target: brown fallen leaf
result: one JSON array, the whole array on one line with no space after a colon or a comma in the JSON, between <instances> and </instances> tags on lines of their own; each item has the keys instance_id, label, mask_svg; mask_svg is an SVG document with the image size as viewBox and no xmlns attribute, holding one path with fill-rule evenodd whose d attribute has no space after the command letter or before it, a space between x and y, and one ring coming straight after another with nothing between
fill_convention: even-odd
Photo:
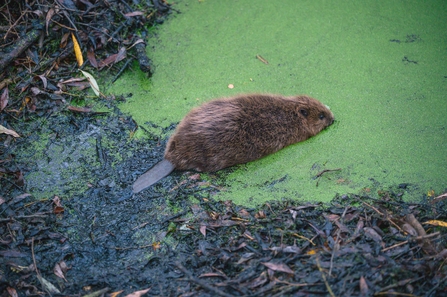
<instances>
[{"instance_id":1,"label":"brown fallen leaf","mask_svg":"<svg viewBox=\"0 0 447 297\"><path fill-rule=\"evenodd\" d=\"M360 290L361 297L362 296L366 296L370 295L368 293L369 289L368 291L368 286L364 277L362 275L359 282Z\"/></svg>"},{"instance_id":2,"label":"brown fallen leaf","mask_svg":"<svg viewBox=\"0 0 447 297\"><path fill-rule=\"evenodd\" d=\"M53 273L60 278L65 280L67 283L66 277L65 279L65 274L68 270L69 269L64 261L60 261L62 262L57 263L53 269Z\"/></svg>"},{"instance_id":3,"label":"brown fallen leaf","mask_svg":"<svg viewBox=\"0 0 447 297\"><path fill-rule=\"evenodd\" d=\"M253 289L260 286L264 284L268 281L267 273L264 271L258 277L254 279L246 285L250 288Z\"/></svg>"},{"instance_id":4,"label":"brown fallen leaf","mask_svg":"<svg viewBox=\"0 0 447 297\"><path fill-rule=\"evenodd\" d=\"M199 229L201 233L205 238L206 236L206 225L200 225L200 229Z\"/></svg>"},{"instance_id":5,"label":"brown fallen leaf","mask_svg":"<svg viewBox=\"0 0 447 297\"><path fill-rule=\"evenodd\" d=\"M284 272L290 274L294 274L293 270L290 269L286 264L282 263L264 262L260 262L268 268L274 271Z\"/></svg>"},{"instance_id":6,"label":"brown fallen leaf","mask_svg":"<svg viewBox=\"0 0 447 297\"><path fill-rule=\"evenodd\" d=\"M11 287L7 287L8 294L12 297L18 297L17 291L13 288Z\"/></svg>"},{"instance_id":7,"label":"brown fallen leaf","mask_svg":"<svg viewBox=\"0 0 447 297\"><path fill-rule=\"evenodd\" d=\"M54 214L60 214L64 212L64 208L61 203L60 198L57 196L56 195L53 199L54 206L53 211Z\"/></svg>"},{"instance_id":8,"label":"brown fallen leaf","mask_svg":"<svg viewBox=\"0 0 447 297\"><path fill-rule=\"evenodd\" d=\"M90 48L87 52L87 57L90 63L94 68L98 69L98 62L97 62L93 48Z\"/></svg>"},{"instance_id":9,"label":"brown fallen leaf","mask_svg":"<svg viewBox=\"0 0 447 297\"><path fill-rule=\"evenodd\" d=\"M148 288L148 289L137 291L127 295L124 297L139 297L147 293L151 288Z\"/></svg>"},{"instance_id":10,"label":"brown fallen leaf","mask_svg":"<svg viewBox=\"0 0 447 297\"><path fill-rule=\"evenodd\" d=\"M17 138L18 137L20 137L19 134L17 134L14 130L8 129L1 125L0 126L0 134L7 134Z\"/></svg>"},{"instance_id":11,"label":"brown fallen leaf","mask_svg":"<svg viewBox=\"0 0 447 297\"><path fill-rule=\"evenodd\" d=\"M115 297L122 293L124 291L122 290L119 291L110 293L110 297Z\"/></svg>"},{"instance_id":12,"label":"brown fallen leaf","mask_svg":"<svg viewBox=\"0 0 447 297\"><path fill-rule=\"evenodd\" d=\"M73 112L84 113L88 113L92 112L91 108L82 107L68 106L67 109Z\"/></svg>"}]
</instances>

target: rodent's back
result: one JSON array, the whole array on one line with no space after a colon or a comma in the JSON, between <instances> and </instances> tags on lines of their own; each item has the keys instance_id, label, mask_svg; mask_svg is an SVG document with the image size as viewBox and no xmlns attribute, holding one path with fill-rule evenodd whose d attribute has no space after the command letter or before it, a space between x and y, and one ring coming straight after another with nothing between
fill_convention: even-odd
<instances>
[{"instance_id":1,"label":"rodent's back","mask_svg":"<svg viewBox=\"0 0 447 297\"><path fill-rule=\"evenodd\" d=\"M255 160L277 151L290 144L304 140L316 134L332 123L333 119L332 113L320 102L312 98L305 96L286 97L274 95L262 95L254 94L214 100L192 110L180 123L168 142L164 158L173 163L176 169L181 170L193 169L199 171L216 171L231 166ZM326 115L324 119L318 119L322 114Z\"/></svg>"}]
</instances>

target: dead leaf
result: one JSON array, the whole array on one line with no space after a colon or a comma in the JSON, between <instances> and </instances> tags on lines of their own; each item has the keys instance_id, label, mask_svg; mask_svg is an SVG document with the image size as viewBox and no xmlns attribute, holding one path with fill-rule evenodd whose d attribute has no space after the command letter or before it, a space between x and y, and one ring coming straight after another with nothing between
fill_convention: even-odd
<instances>
[{"instance_id":1,"label":"dead leaf","mask_svg":"<svg viewBox=\"0 0 447 297\"><path fill-rule=\"evenodd\" d=\"M0 134L7 134L17 138L18 137L20 137L19 134L17 134L14 130L8 129L1 125L0 126Z\"/></svg>"},{"instance_id":2,"label":"dead leaf","mask_svg":"<svg viewBox=\"0 0 447 297\"><path fill-rule=\"evenodd\" d=\"M84 113L90 113L92 110L90 108L82 107L68 106L67 109L73 112Z\"/></svg>"},{"instance_id":3,"label":"dead leaf","mask_svg":"<svg viewBox=\"0 0 447 297\"><path fill-rule=\"evenodd\" d=\"M81 70L80 70L82 73L88 80L93 90L97 97L98 96L100 95L100 93L99 87L96 81L93 76L89 73L85 71Z\"/></svg>"},{"instance_id":4,"label":"dead leaf","mask_svg":"<svg viewBox=\"0 0 447 297\"><path fill-rule=\"evenodd\" d=\"M339 220L340 216L336 214L328 214L323 216L328 219L331 222L336 222L334 221Z\"/></svg>"},{"instance_id":5,"label":"dead leaf","mask_svg":"<svg viewBox=\"0 0 447 297\"><path fill-rule=\"evenodd\" d=\"M127 51L125 47L121 47L118 53L117 52L117 56L115 62L116 63L117 63L121 61L126 58L127 54Z\"/></svg>"},{"instance_id":6,"label":"dead leaf","mask_svg":"<svg viewBox=\"0 0 447 297\"><path fill-rule=\"evenodd\" d=\"M139 297L147 293L151 288L148 288L148 289L137 291L127 295L124 297Z\"/></svg>"},{"instance_id":7,"label":"dead leaf","mask_svg":"<svg viewBox=\"0 0 447 297\"><path fill-rule=\"evenodd\" d=\"M438 220L430 220L422 224L429 224L434 226L447 227L447 222L445 222Z\"/></svg>"},{"instance_id":8,"label":"dead leaf","mask_svg":"<svg viewBox=\"0 0 447 297\"><path fill-rule=\"evenodd\" d=\"M55 10L52 8L51 7L48 11L48 12L46 16L46 32L47 36L49 35L48 31L49 23L50 22L52 17L55 13Z\"/></svg>"},{"instance_id":9,"label":"dead leaf","mask_svg":"<svg viewBox=\"0 0 447 297\"><path fill-rule=\"evenodd\" d=\"M73 42L75 55L78 63L78 65L80 68L83 64L84 63L81 49L79 44L74 34L72 32L71 34Z\"/></svg>"},{"instance_id":10,"label":"dead leaf","mask_svg":"<svg viewBox=\"0 0 447 297\"><path fill-rule=\"evenodd\" d=\"M126 57L127 52L125 47L122 47L117 54L114 54L109 56L103 60L101 60L98 64L100 69L101 69L107 66L117 63L122 60Z\"/></svg>"},{"instance_id":11,"label":"dead leaf","mask_svg":"<svg viewBox=\"0 0 447 297\"><path fill-rule=\"evenodd\" d=\"M306 255L310 255L308 256L313 255L314 255L318 252L317 251L316 249L313 249L309 250L307 253L306 251Z\"/></svg>"},{"instance_id":12,"label":"dead leaf","mask_svg":"<svg viewBox=\"0 0 447 297\"><path fill-rule=\"evenodd\" d=\"M250 218L251 216L249 212L245 209L241 209L239 212L239 215L243 218Z\"/></svg>"},{"instance_id":13,"label":"dead leaf","mask_svg":"<svg viewBox=\"0 0 447 297\"><path fill-rule=\"evenodd\" d=\"M199 278L208 277L224 277L225 279L225 276L221 274L217 273L205 273L200 275L199 274Z\"/></svg>"},{"instance_id":14,"label":"dead leaf","mask_svg":"<svg viewBox=\"0 0 447 297\"><path fill-rule=\"evenodd\" d=\"M267 217L266 216L263 210L258 211L255 215L255 218L259 219L263 219Z\"/></svg>"},{"instance_id":15,"label":"dead leaf","mask_svg":"<svg viewBox=\"0 0 447 297\"><path fill-rule=\"evenodd\" d=\"M138 39L135 43L131 45L128 49L130 49L134 46L140 43L144 43L144 40L142 39Z\"/></svg>"},{"instance_id":16,"label":"dead leaf","mask_svg":"<svg viewBox=\"0 0 447 297\"><path fill-rule=\"evenodd\" d=\"M248 261L254 257L255 255L255 253L243 253L241 257L236 264L242 264Z\"/></svg>"},{"instance_id":17,"label":"dead leaf","mask_svg":"<svg viewBox=\"0 0 447 297\"><path fill-rule=\"evenodd\" d=\"M261 262L261 264L265 265L268 268L274 271L284 272L290 274L294 274L294 273L286 264L282 263L265 262Z\"/></svg>"},{"instance_id":18,"label":"dead leaf","mask_svg":"<svg viewBox=\"0 0 447 297\"><path fill-rule=\"evenodd\" d=\"M132 12L124 14L124 16L128 17L139 16L144 15L144 13L140 11L135 11L133 12Z\"/></svg>"},{"instance_id":19,"label":"dead leaf","mask_svg":"<svg viewBox=\"0 0 447 297\"><path fill-rule=\"evenodd\" d=\"M93 48L90 48L87 52L87 57L90 63L94 68L98 69L98 62L97 62Z\"/></svg>"},{"instance_id":20,"label":"dead leaf","mask_svg":"<svg viewBox=\"0 0 447 297\"><path fill-rule=\"evenodd\" d=\"M2 95L0 97L0 111L1 111L7 106L9 98L9 91L7 86L2 93Z\"/></svg>"},{"instance_id":21,"label":"dead leaf","mask_svg":"<svg viewBox=\"0 0 447 297\"><path fill-rule=\"evenodd\" d=\"M115 297L122 293L124 291L123 290L119 291L110 293L110 297Z\"/></svg>"},{"instance_id":22,"label":"dead leaf","mask_svg":"<svg viewBox=\"0 0 447 297\"><path fill-rule=\"evenodd\" d=\"M11 287L7 287L8 294L12 297L18 297L17 291L13 288Z\"/></svg>"},{"instance_id":23,"label":"dead leaf","mask_svg":"<svg viewBox=\"0 0 447 297\"><path fill-rule=\"evenodd\" d=\"M69 39L70 33L68 32L64 34L61 39L59 47L62 49L66 48L68 41L68 37Z\"/></svg>"},{"instance_id":24,"label":"dead leaf","mask_svg":"<svg viewBox=\"0 0 447 297\"><path fill-rule=\"evenodd\" d=\"M256 278L251 281L247 286L252 289L253 289L260 286L264 284L268 281L267 273L264 271Z\"/></svg>"},{"instance_id":25,"label":"dead leaf","mask_svg":"<svg viewBox=\"0 0 447 297\"><path fill-rule=\"evenodd\" d=\"M37 275L37 277L41 284L44 289L50 293L55 294L61 294L61 292L51 283L39 275Z\"/></svg>"},{"instance_id":26,"label":"dead leaf","mask_svg":"<svg viewBox=\"0 0 447 297\"><path fill-rule=\"evenodd\" d=\"M47 78L45 76L41 75L37 76L42 80L44 89L48 88L47 87L48 82L47 84Z\"/></svg>"},{"instance_id":27,"label":"dead leaf","mask_svg":"<svg viewBox=\"0 0 447 297\"><path fill-rule=\"evenodd\" d=\"M60 261L62 262L57 263L53 269L53 273L60 278L65 280L67 283L66 277L65 279L65 274L68 270L68 268L65 262L64 261Z\"/></svg>"},{"instance_id":28,"label":"dead leaf","mask_svg":"<svg viewBox=\"0 0 447 297\"><path fill-rule=\"evenodd\" d=\"M368 293L368 286L364 277L362 275L359 282L360 290L361 297L362 296L366 296L370 295Z\"/></svg>"},{"instance_id":29,"label":"dead leaf","mask_svg":"<svg viewBox=\"0 0 447 297\"><path fill-rule=\"evenodd\" d=\"M42 93L46 93L40 90L40 89L36 87L33 87L29 90L31 91L33 95L38 95Z\"/></svg>"},{"instance_id":30,"label":"dead leaf","mask_svg":"<svg viewBox=\"0 0 447 297\"><path fill-rule=\"evenodd\" d=\"M205 238L206 236L206 225L200 225L200 231Z\"/></svg>"}]
</instances>

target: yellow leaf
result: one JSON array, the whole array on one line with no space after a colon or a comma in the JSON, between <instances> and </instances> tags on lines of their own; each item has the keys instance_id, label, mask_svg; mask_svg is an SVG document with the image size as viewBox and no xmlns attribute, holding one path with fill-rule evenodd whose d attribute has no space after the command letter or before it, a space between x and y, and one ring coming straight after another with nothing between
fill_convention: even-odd
<instances>
[{"instance_id":1,"label":"yellow leaf","mask_svg":"<svg viewBox=\"0 0 447 297\"><path fill-rule=\"evenodd\" d=\"M306 254L307 255L313 255L317 253L318 252L314 249L309 250Z\"/></svg>"},{"instance_id":2,"label":"yellow leaf","mask_svg":"<svg viewBox=\"0 0 447 297\"><path fill-rule=\"evenodd\" d=\"M89 73L85 71L81 70L80 70L82 73L88 80L93 90L97 97L98 96L100 95L100 93L99 87L96 81L93 76Z\"/></svg>"},{"instance_id":3,"label":"yellow leaf","mask_svg":"<svg viewBox=\"0 0 447 297\"><path fill-rule=\"evenodd\" d=\"M84 63L82 54L81 49L77 40L73 33L71 33L74 46L74 50L78 64L79 67L83 65L83 63Z\"/></svg>"},{"instance_id":4,"label":"yellow leaf","mask_svg":"<svg viewBox=\"0 0 447 297\"><path fill-rule=\"evenodd\" d=\"M435 226L447 227L447 222L445 222L437 220L430 220L424 223L425 224L429 224Z\"/></svg>"},{"instance_id":5,"label":"yellow leaf","mask_svg":"<svg viewBox=\"0 0 447 297\"><path fill-rule=\"evenodd\" d=\"M429 197L433 197L435 194L434 190L430 190L427 192L427 196Z\"/></svg>"},{"instance_id":6,"label":"yellow leaf","mask_svg":"<svg viewBox=\"0 0 447 297\"><path fill-rule=\"evenodd\" d=\"M18 134L13 130L8 129L1 125L0 126L0 134L6 134L10 135L14 137L20 137L19 134Z\"/></svg>"}]
</instances>

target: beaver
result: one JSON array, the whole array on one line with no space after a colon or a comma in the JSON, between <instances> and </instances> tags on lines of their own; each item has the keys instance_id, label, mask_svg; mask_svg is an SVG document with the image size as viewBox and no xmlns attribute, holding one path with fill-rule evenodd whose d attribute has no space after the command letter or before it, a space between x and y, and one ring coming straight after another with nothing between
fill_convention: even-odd
<instances>
[{"instance_id":1,"label":"beaver","mask_svg":"<svg viewBox=\"0 0 447 297\"><path fill-rule=\"evenodd\" d=\"M333 123L334 117L330 109L314 98L304 95L286 97L286 96L267 94L246 94L228 98L222 98L213 100L191 110L178 125L174 133L169 139L165 150L164 159L138 178L133 185L133 192L137 193L148 187L169 174L174 170L194 170L200 172L214 172L233 165L246 163L278 151L288 145L308 139Z\"/></svg>"}]
</instances>

